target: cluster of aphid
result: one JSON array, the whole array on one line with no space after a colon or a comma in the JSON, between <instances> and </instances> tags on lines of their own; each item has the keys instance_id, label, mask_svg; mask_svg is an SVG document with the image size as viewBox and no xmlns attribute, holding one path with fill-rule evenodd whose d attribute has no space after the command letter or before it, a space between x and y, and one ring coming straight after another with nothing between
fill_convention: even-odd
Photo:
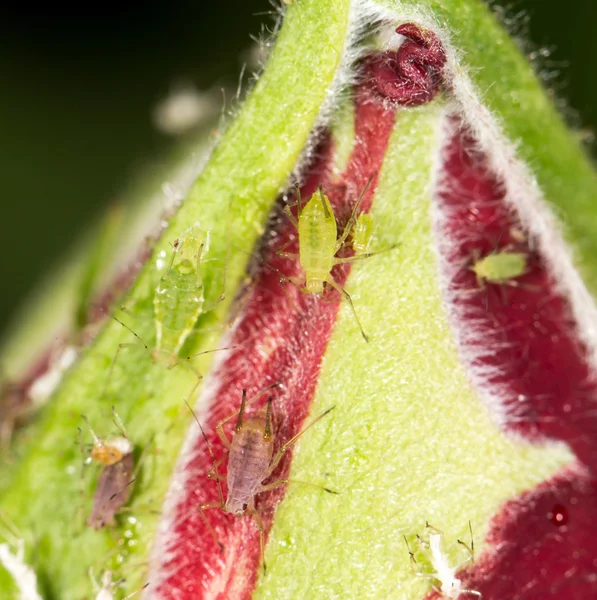
<instances>
[{"instance_id":1,"label":"cluster of aphid","mask_svg":"<svg viewBox=\"0 0 597 600\"><path fill-rule=\"evenodd\" d=\"M206 526L220 545L217 535L204 515L204 511L215 508L239 516L248 515L254 519L259 530L262 560L264 549L264 526L255 505L256 495L287 484L289 479L279 479L263 484L273 473L284 455L303 434L333 409L328 409L280 447L274 455L274 432L272 426L272 394L268 397L266 405L254 416L245 419L245 408L277 386L276 383L248 400L243 389L240 409L219 422L215 430L228 452L227 493L225 498L216 459L200 422L196 419L212 459L212 469L209 474L215 481L218 491L218 502L202 504L198 508ZM305 277L298 279L280 274L280 285L291 283L306 294L322 295L328 286L337 291L348 301L363 337L369 340L362 327L349 294L337 283L332 274L335 265L349 263L378 254L367 250L374 230L372 217L358 210L370 180L356 202L349 219L340 235L331 203L320 186L303 206L299 189L296 190L296 205L285 205L285 212L298 231L299 253L293 254L280 249L277 255L299 260ZM169 264L164 252L157 257L158 270L164 272L154 292L153 305L155 316L155 345L152 349L122 320L112 317L134 335L137 341L119 345L111 363L106 381L106 387L122 349L141 344L153 362L159 363L170 369L180 365L190 370L198 379L188 399L196 390L201 376L187 357L181 358L180 352L200 316L214 307L205 307L200 264L205 238L196 224L175 241ZM87 463L94 462L103 466L94 494L92 511L87 521L88 526L97 529L112 525L116 516L129 499L144 455L135 462L134 448L118 415L113 408L113 419L121 434L104 440L97 435L83 416L93 439L93 445ZM496 283L505 284L525 272L525 257L519 253L494 252L484 258L475 260L472 267L481 285ZM454 575L455 569L448 566L439 548L439 532L429 535L430 558L435 570L433 577L441 583L440 591L446 598L458 598L460 593L480 594L470 590L464 590ZM101 586L92 578L98 599L111 598L113 585L111 571L105 571ZM223 426L235 416L237 420L233 439L228 439ZM344 250L351 250L354 254L346 256Z\"/></svg>"}]
</instances>

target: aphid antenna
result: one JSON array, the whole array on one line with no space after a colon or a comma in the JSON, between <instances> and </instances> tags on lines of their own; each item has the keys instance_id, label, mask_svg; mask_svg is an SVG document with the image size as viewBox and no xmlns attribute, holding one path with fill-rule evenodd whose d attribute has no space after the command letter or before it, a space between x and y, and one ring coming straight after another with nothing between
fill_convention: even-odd
<instances>
[{"instance_id":1,"label":"aphid antenna","mask_svg":"<svg viewBox=\"0 0 597 600\"><path fill-rule=\"evenodd\" d=\"M220 507L226 506L225 504L221 482L217 468L217 462L210 443L200 422L195 412L189 403L187 399L185 399L185 403L189 409L200 429L201 434L206 444L212 463L212 469L214 470L218 493ZM222 552L224 548L218 537L216 532L207 519L204 513L202 506L198 506L199 513L206 526Z\"/></svg>"},{"instance_id":2,"label":"aphid antenna","mask_svg":"<svg viewBox=\"0 0 597 600\"><path fill-rule=\"evenodd\" d=\"M112 419L114 423L118 428L124 437L128 439L128 435L123 423L120 417L116 411L114 404L112 407Z\"/></svg>"},{"instance_id":3,"label":"aphid antenna","mask_svg":"<svg viewBox=\"0 0 597 600\"><path fill-rule=\"evenodd\" d=\"M283 387L279 381L270 385L260 391L248 400L246 398L247 394L246 389L242 389L242 394L241 405L238 411L233 412L232 414L220 421L216 427L217 432L221 440L228 450L230 447L230 443L223 430L224 424L233 418L238 415L237 422L235 429L237 432L240 425L242 428L242 420L246 407L252 404L272 389L279 387Z\"/></svg>"},{"instance_id":4,"label":"aphid antenna","mask_svg":"<svg viewBox=\"0 0 597 600\"><path fill-rule=\"evenodd\" d=\"M101 397L102 400L106 397L108 385L111 379L112 374L120 352L122 349L134 347L137 344L129 343L120 343L117 348L117 350L111 362L105 382ZM154 356L148 346L136 332L113 314L101 308L99 309L110 317L135 336L135 337L141 344L149 356L151 360L154 360Z\"/></svg>"},{"instance_id":5,"label":"aphid antenna","mask_svg":"<svg viewBox=\"0 0 597 600\"><path fill-rule=\"evenodd\" d=\"M324 200L323 186L319 185L316 191L319 195L320 202L321 202L324 213L324 217L327 219L334 218L335 220L335 215L332 213L331 215L327 205L327 204Z\"/></svg>"},{"instance_id":6,"label":"aphid antenna","mask_svg":"<svg viewBox=\"0 0 597 600\"><path fill-rule=\"evenodd\" d=\"M355 225L357 220L357 214L361 203L370 185L377 173L376 170L368 179L363 189L359 195L348 220L341 235L336 242L336 247L338 251L345 242Z\"/></svg>"},{"instance_id":7,"label":"aphid antenna","mask_svg":"<svg viewBox=\"0 0 597 600\"><path fill-rule=\"evenodd\" d=\"M85 415L81 414L81 417L84 421L94 441L94 445L101 446L105 445L104 444L103 440L97 436L97 435L91 426L88 419ZM78 428L79 432L81 432L81 428Z\"/></svg>"},{"instance_id":8,"label":"aphid antenna","mask_svg":"<svg viewBox=\"0 0 597 600\"><path fill-rule=\"evenodd\" d=\"M161 278L162 281L166 281L169 274L173 266L174 261L179 250L184 244L184 240L181 244L178 238L171 244L172 250L170 261L167 269L165 274ZM199 250L199 255L203 247L202 243Z\"/></svg>"},{"instance_id":9,"label":"aphid antenna","mask_svg":"<svg viewBox=\"0 0 597 600\"><path fill-rule=\"evenodd\" d=\"M149 347L137 333L129 326L112 314L107 311L103 311L107 314L136 337L136 338L146 350L151 357L152 355L151 351ZM119 344L123 347L128 347L130 344Z\"/></svg>"}]
</instances>

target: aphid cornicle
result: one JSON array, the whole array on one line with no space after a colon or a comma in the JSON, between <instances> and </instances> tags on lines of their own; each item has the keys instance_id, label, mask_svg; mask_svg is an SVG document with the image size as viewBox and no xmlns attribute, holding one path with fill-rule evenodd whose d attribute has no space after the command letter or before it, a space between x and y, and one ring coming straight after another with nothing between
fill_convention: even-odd
<instances>
[{"instance_id":1,"label":"aphid cornicle","mask_svg":"<svg viewBox=\"0 0 597 600\"><path fill-rule=\"evenodd\" d=\"M372 179L370 178L358 199L350 217L339 238L335 215L329 199L320 186L303 207L299 187L296 188L298 211L298 218L294 217L288 204L284 209L288 217L297 229L299 242L299 255L279 250L278 255L290 258L298 258L304 273L304 282L283 276L279 279L282 284L287 281L293 284L306 293L323 294L325 287L329 286L340 292L349 303L364 340L370 341L361 324L350 296L334 279L331 271L335 265L349 263L368 258L381 252L360 253L349 257L337 257L336 254L346 245L349 235L353 233L353 249L355 237L358 247L369 243L372 226L371 217L357 216L360 203Z\"/></svg>"},{"instance_id":2,"label":"aphid cornicle","mask_svg":"<svg viewBox=\"0 0 597 600\"><path fill-rule=\"evenodd\" d=\"M424 542L417 534L417 539L422 547L429 547L429 560L434 571L430 573L420 573L419 575L429 579L438 581L440 586L433 586L434 590L447 600L459 600L460 596L464 594L473 595L481 598L482 596L479 591L464 588L460 579L455 576L456 571L470 561L474 561L474 544L472 532L472 527L469 520L469 529L471 536L471 542L470 546L461 540L457 540L458 544L462 545L469 552L469 558L458 565L452 567L448 562L446 555L442 552L441 545L443 534L440 530L426 523L426 528L432 533L429 533L429 542ZM406 536L403 536L413 565L417 565L414 555L411 551L407 541Z\"/></svg>"},{"instance_id":3,"label":"aphid cornicle","mask_svg":"<svg viewBox=\"0 0 597 600\"><path fill-rule=\"evenodd\" d=\"M121 431L122 435L103 440L97 436L91 427L86 417L82 417L85 421L94 441L88 461L93 461L103 466L94 494L92 511L87 521L87 526L98 529L114 524L116 515L126 503L131 495L136 474L132 444L129 440L121 420L113 408L113 415L114 421Z\"/></svg>"},{"instance_id":4,"label":"aphid cornicle","mask_svg":"<svg viewBox=\"0 0 597 600\"><path fill-rule=\"evenodd\" d=\"M227 495L225 500L222 488L216 460L206 435L197 417L195 417L212 459L212 471L218 488L219 502L199 505L199 509L203 519L217 542L221 545L203 513L206 509L217 508L237 516L249 515L253 517L259 529L261 556L264 557L264 528L259 514L255 507L255 495L272 490L289 483L289 479L278 479L266 484L262 483L270 477L286 452L304 433L328 414L334 407L329 408L317 417L313 421L280 447L274 456L273 451L275 437L272 427L272 407L273 397L269 396L266 406L254 416L244 420L246 406L256 401L268 391L278 384L265 389L247 401L246 390L242 391L241 409L217 423L216 432L229 453L227 475ZM230 442L222 426L237 415L235 434ZM317 486L330 493L334 492L322 486Z\"/></svg>"}]
</instances>

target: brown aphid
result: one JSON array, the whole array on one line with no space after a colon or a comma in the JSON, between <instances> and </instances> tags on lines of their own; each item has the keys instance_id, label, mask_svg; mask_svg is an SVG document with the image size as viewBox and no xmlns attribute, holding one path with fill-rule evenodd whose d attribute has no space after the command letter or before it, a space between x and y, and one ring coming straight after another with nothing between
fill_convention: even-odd
<instances>
[{"instance_id":1,"label":"brown aphid","mask_svg":"<svg viewBox=\"0 0 597 600\"><path fill-rule=\"evenodd\" d=\"M100 529L114 524L116 515L126 503L131 495L136 474L133 452L133 446L127 436L123 424L113 408L114 421L120 429L123 435L104 440L98 437L89 424L86 417L82 416L94 440L89 460L104 466L99 478L94 495L92 512L87 521L87 525L95 529Z\"/></svg>"},{"instance_id":2,"label":"brown aphid","mask_svg":"<svg viewBox=\"0 0 597 600\"><path fill-rule=\"evenodd\" d=\"M209 442L199 421L195 416L212 458L213 468L210 473L218 485L219 502L199 505L200 514L217 542L222 547L215 533L204 516L203 511L212 508L218 508L239 517L247 515L253 517L259 530L261 557L264 557L264 527L260 516L255 507L255 498L257 494L273 490L289 483L290 479L278 479L266 484L262 483L269 478L288 449L309 429L336 407L331 407L318 416L308 425L284 444L273 455L274 437L271 420L273 396L269 396L266 406L254 416L244 420L245 407L278 384L273 384L248 401L246 397L246 390L242 390L242 398L240 410L220 421L216 427L217 434L228 451L227 495L224 499L217 463ZM238 414L234 437L229 441L223 428L224 424ZM335 492L317 484L309 484L331 493Z\"/></svg>"}]
</instances>

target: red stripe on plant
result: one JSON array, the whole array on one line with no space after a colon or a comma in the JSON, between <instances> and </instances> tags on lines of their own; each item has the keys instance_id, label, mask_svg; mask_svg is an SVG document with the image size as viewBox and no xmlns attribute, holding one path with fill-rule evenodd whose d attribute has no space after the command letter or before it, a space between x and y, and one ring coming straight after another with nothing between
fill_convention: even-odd
<instances>
[{"instance_id":1,"label":"red stripe on plant","mask_svg":"<svg viewBox=\"0 0 597 600\"><path fill-rule=\"evenodd\" d=\"M214 375L217 387L212 396L214 402L204 420L203 425L217 460L225 456L225 450L215 431L217 422L238 410L243 387L251 395L276 382L281 386L272 390L275 440L274 452L305 425L317 383L321 362L339 310L338 294L326 292L324 299L302 293L292 285L286 285L286 293L279 282L281 272L288 277L301 277L299 261L277 256L276 251L288 244L287 251L297 252L296 230L282 212L282 203L277 203L263 239L259 257L253 260L252 282L243 303L244 308L231 336L230 345L243 345L229 356ZM250 517L237 518L218 509L210 509L204 513L224 547L222 554L200 516L197 505L218 501L216 484L205 477L212 463L206 445L198 430L193 430L194 438L183 473L184 485L170 519L173 525L164 540L164 553L156 566L164 575L156 592L159 598L249 598L258 574L260 557L258 529ZM330 181L332 147L326 136L300 190L303 198L308 199L320 184L324 186L342 230L359 195L372 175L373 177L360 206L363 211L369 210L379 171L394 122L394 108L386 108L362 89L356 93L355 135L357 139L346 170L338 181ZM267 534L270 530L276 507L286 491L283 487L257 497L256 507L262 517ZM288 476L291 458L287 454L269 481ZM343 286L350 269L348 265L339 265L332 270L335 280ZM313 471L312 482L325 484L322 471ZM265 395L263 401L249 408L247 414L252 414L265 403ZM221 476L226 474L225 460L219 470ZM231 436L233 422L226 432Z\"/></svg>"},{"instance_id":2,"label":"red stripe on plant","mask_svg":"<svg viewBox=\"0 0 597 600\"><path fill-rule=\"evenodd\" d=\"M597 592L597 527L593 518L597 501L597 485L594 468L597 463L597 383L568 298L562 292L537 239L524 230L504 180L492 171L490 160L461 120L453 118L447 124L447 141L443 150L436 190L436 232L438 237L440 272L444 278L445 298L463 359L487 407L504 429L532 441L555 440L566 442L584 466L577 465L506 504L492 522L487 540L490 549L479 562L458 574L465 588L480 591L484 600L498 599L589 598ZM519 253L525 256L524 267L518 276L498 282L482 281L473 269L477 261L491 254Z\"/></svg>"},{"instance_id":3,"label":"red stripe on plant","mask_svg":"<svg viewBox=\"0 0 597 600\"><path fill-rule=\"evenodd\" d=\"M551 480L507 503L498 516L493 519L487 541L495 549L490 553L486 553L476 565L460 573L467 588L480 591L484 600L541 600L552 598L571 600L584 600L597 597L597 529L595 523L595 508L597 504L597 483L575 467L565 470Z\"/></svg>"},{"instance_id":4,"label":"red stripe on plant","mask_svg":"<svg viewBox=\"0 0 597 600\"><path fill-rule=\"evenodd\" d=\"M443 151L441 173L437 186L437 232L440 242L440 270L447 276L446 297L464 360L476 378L477 386L489 409L507 429L531 440L551 439L565 441L588 468L594 469L597 462L597 380L588 363L588 351L580 339L568 298L561 292L538 243L524 229L513 205L508 202L506 184L490 170L488 157L481 151L468 131L459 121L453 120L449 126L449 139ZM479 282L472 268L476 259L493 253L514 252L526 255L526 268L521 276L501 283Z\"/></svg>"}]
</instances>

